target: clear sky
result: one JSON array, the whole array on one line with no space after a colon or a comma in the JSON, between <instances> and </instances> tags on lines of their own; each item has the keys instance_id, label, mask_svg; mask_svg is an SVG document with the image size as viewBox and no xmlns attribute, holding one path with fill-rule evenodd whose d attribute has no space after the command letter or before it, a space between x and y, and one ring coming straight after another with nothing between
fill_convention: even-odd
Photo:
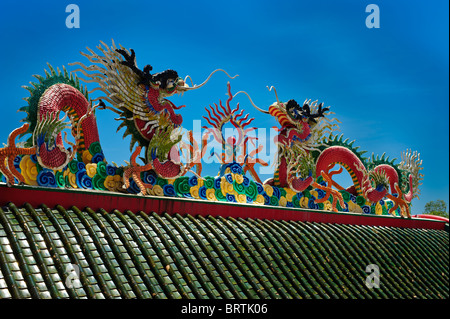
<instances>
[{"instance_id":1,"label":"clear sky","mask_svg":"<svg viewBox=\"0 0 450 319\"><path fill-rule=\"evenodd\" d=\"M226 83L230 80L232 92L244 90L251 95L255 103L266 110L275 100L274 94L266 89L267 84L275 86L281 101L296 99L300 104L307 98L322 101L334 111L341 122L339 131L370 155L384 153L400 161L401 152L407 149L417 150L422 156L424 177L420 199L413 199L412 214L421 213L427 201L442 199L449 205L449 82L448 1L387 0L249 1L80 1L17 1L1 0L0 5L0 75L1 109L0 143L5 143L9 132L20 126L25 114L17 111L25 102L21 99L29 95L21 86L32 80L32 74L42 74L47 62L60 67L76 61L89 62L78 53L88 47L94 49L101 40L109 44L112 40L136 51L138 67L151 63L154 72L175 69L182 78L189 74L198 85L216 68L225 69L231 75L239 74L238 78L231 80L219 73L203 88L172 99L173 103L188 105L178 113L184 117L183 126L192 130L192 121L206 115L204 107L226 99ZM115 133L117 125L112 112L104 111L97 114L101 141L107 160L121 164L129 158L129 140L122 141L123 131ZM245 96L238 96L235 101L255 118L255 126L269 128L278 124L270 116L259 113L249 104ZM380 10L380 29L366 28L366 5L377 4ZM66 28L66 6L73 3L80 7L80 28Z\"/></svg>"}]
</instances>

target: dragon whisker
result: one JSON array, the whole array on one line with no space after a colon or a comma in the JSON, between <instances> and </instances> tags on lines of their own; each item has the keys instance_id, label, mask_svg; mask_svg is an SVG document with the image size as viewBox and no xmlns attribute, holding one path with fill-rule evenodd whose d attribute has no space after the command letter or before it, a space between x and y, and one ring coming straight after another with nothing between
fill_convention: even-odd
<instances>
[{"instance_id":1,"label":"dragon whisker","mask_svg":"<svg viewBox=\"0 0 450 319\"><path fill-rule=\"evenodd\" d=\"M191 87L182 88L183 92L184 91L194 90L199 88L203 86L209 81L213 74L220 71L225 73L230 79L233 79L237 77L239 75L236 75L232 77L224 70L222 69L216 69L210 74L204 82L198 85L193 85L195 86Z\"/></svg>"},{"instance_id":2,"label":"dragon whisker","mask_svg":"<svg viewBox=\"0 0 450 319\"><path fill-rule=\"evenodd\" d=\"M240 91L236 93L231 97L235 98L238 94L243 93L247 96L250 102L256 109L265 114L269 114L269 111L264 110L255 105L248 93L244 91Z\"/></svg>"}]
</instances>

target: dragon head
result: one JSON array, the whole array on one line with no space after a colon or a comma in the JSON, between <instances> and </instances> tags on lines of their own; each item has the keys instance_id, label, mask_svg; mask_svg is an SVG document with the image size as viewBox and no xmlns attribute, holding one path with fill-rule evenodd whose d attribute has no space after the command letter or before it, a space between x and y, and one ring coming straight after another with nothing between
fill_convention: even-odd
<instances>
[{"instance_id":1,"label":"dragon head","mask_svg":"<svg viewBox=\"0 0 450 319\"><path fill-rule=\"evenodd\" d=\"M99 91L105 94L90 101L95 101L101 99L111 104L102 108L108 109L119 115L118 120L122 121L118 129L125 127L124 137L131 135L130 150L136 142L144 148L153 137L158 127L167 129L180 127L183 121L181 114L177 114L177 110L181 109L185 105L177 106L167 98L177 93L182 94L186 91L198 89L207 83L213 74L218 71L222 71L230 77L225 71L220 69L216 70L200 85L187 85L186 80L189 76L183 80L174 69L170 69L157 73L152 71L153 67L147 63L142 69L137 66L135 50L127 49L120 45L116 46L113 40L110 46L101 41L101 45L96 47L102 54L98 54L87 47L89 53L80 53L94 65L87 66L80 62L70 63L80 67L74 71L80 71L86 78L81 80L99 85L90 92Z\"/></svg>"},{"instance_id":2,"label":"dragon head","mask_svg":"<svg viewBox=\"0 0 450 319\"><path fill-rule=\"evenodd\" d=\"M291 147L298 144L307 149L314 149L321 143L325 136L324 132L328 129L331 132L337 128L337 124L332 124L329 122L336 120L327 118L324 116L335 113L329 112L329 107L323 108L323 103L317 104L317 101L305 100L302 107L293 99L286 102L280 102L275 87L267 87L269 91L274 90L276 97L276 101L270 106L268 110L264 110L255 105L246 91L238 91L234 96L241 93L246 94L253 106L258 110L266 114L269 114L276 118L281 126L279 130L278 142L286 146Z\"/></svg>"},{"instance_id":3,"label":"dragon head","mask_svg":"<svg viewBox=\"0 0 450 319\"><path fill-rule=\"evenodd\" d=\"M173 70L169 69L162 72L152 75L150 82L153 88L158 89L161 97L169 97L176 93L182 93L190 89L189 87L181 77L179 77L177 72Z\"/></svg>"},{"instance_id":4,"label":"dragon head","mask_svg":"<svg viewBox=\"0 0 450 319\"><path fill-rule=\"evenodd\" d=\"M311 102L311 100L305 100L302 107L293 99L291 99L286 103L282 103L278 102L274 103L271 107L274 107L279 110L283 114L286 119L282 124L279 118L279 121L282 126L288 127L292 127L303 128L305 125L298 123L305 123L312 127L317 124L317 118L323 117L325 116L325 112L329 110L329 108L323 108L323 102L317 105L317 101ZM317 110L317 113L311 113Z\"/></svg>"},{"instance_id":5,"label":"dragon head","mask_svg":"<svg viewBox=\"0 0 450 319\"><path fill-rule=\"evenodd\" d=\"M325 112L329 110L329 108L323 108L323 103L317 104L317 101L312 102L309 100L305 100L302 107L293 99L292 99L285 103L279 102L277 98L277 102L273 103L269 108L269 113L277 119L281 126L279 140L281 143L292 146L292 145L306 142L311 139L314 132L314 129L318 123L319 119L325 117Z\"/></svg>"},{"instance_id":6,"label":"dragon head","mask_svg":"<svg viewBox=\"0 0 450 319\"><path fill-rule=\"evenodd\" d=\"M115 49L116 52L120 54L124 58L120 62L120 64L127 66L135 73L140 80L137 84L142 84L147 87L151 87L159 92L160 98L170 97L176 93L183 93L187 91L197 89L205 85L209 80L213 74L219 71L223 72L233 80L237 75L233 77L229 76L227 72L221 69L215 69L202 84L189 87L186 82L186 79L191 77L188 76L183 80L175 70L170 69L154 74L149 73L154 69L151 65L146 65L142 70L137 67L135 53L134 49L130 49L130 53L124 49Z\"/></svg>"}]
</instances>

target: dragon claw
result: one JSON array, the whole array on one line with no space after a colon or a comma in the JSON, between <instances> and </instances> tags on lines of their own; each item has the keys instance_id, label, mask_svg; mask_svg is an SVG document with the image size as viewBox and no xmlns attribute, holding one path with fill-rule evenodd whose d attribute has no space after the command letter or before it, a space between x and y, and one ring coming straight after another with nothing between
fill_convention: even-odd
<instances>
[{"instance_id":1,"label":"dragon claw","mask_svg":"<svg viewBox=\"0 0 450 319\"><path fill-rule=\"evenodd\" d=\"M400 213L401 217L404 217L411 218L410 211L410 207L409 209L408 203L404 198L403 194L400 188L396 182L394 185L395 191L397 191L397 197L393 195L387 193L387 197L393 201L394 205L389 211L390 214L394 215L394 211L399 207L400 207Z\"/></svg>"},{"instance_id":2,"label":"dragon claw","mask_svg":"<svg viewBox=\"0 0 450 319\"><path fill-rule=\"evenodd\" d=\"M405 217L410 218L411 216L409 207L407 203L404 199L393 196L389 194L386 196L394 202L394 206L389 210L389 212L391 215L395 215L394 213L396 209L400 207L400 215L403 219Z\"/></svg>"},{"instance_id":3,"label":"dragon claw","mask_svg":"<svg viewBox=\"0 0 450 319\"><path fill-rule=\"evenodd\" d=\"M332 211L337 212L338 212L337 205L338 201L341 207L345 207L345 203L344 201L341 193L330 186L334 185L334 184L332 180L332 174L328 175L323 171L321 171L321 174L327 183L328 186L324 186L319 184L315 182L312 183L312 186L322 190L325 192L325 196L321 199L317 201L319 202L323 202L329 199L330 195L333 195L333 200L331 204L332 208Z\"/></svg>"}]
</instances>

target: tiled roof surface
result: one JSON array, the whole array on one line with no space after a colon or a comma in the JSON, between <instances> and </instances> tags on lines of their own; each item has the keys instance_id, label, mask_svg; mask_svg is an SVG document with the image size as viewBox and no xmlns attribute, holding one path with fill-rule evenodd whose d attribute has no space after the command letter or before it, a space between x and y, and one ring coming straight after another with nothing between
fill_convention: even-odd
<instances>
[{"instance_id":1,"label":"tiled roof surface","mask_svg":"<svg viewBox=\"0 0 450 319\"><path fill-rule=\"evenodd\" d=\"M67 210L60 206L51 209L43 205L38 208L27 205L17 207L11 203L0 209L0 298L449 298L449 232L442 230L418 229L250 219L174 215L125 211L123 212L72 208ZM365 282L367 275L366 266L376 264L380 270L380 288L367 289ZM79 267L81 287L76 286L71 266Z\"/></svg>"}]
</instances>

